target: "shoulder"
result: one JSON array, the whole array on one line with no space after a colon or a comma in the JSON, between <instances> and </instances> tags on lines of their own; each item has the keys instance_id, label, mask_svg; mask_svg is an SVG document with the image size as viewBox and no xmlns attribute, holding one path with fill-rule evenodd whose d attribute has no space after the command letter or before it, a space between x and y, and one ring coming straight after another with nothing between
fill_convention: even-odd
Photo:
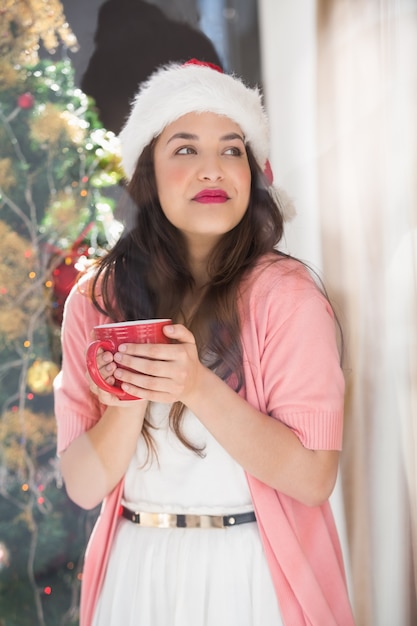
<instances>
[{"instance_id":1,"label":"shoulder","mask_svg":"<svg viewBox=\"0 0 417 626\"><path fill-rule=\"evenodd\" d=\"M301 333L310 332L320 334L323 326L335 333L335 318L333 309L313 273L301 262L289 257L274 255L269 255L262 258L258 264L246 275L240 287L238 303L242 334L248 333L255 334L259 341L262 336L266 337L276 333L285 335L289 332L295 336Z\"/></svg>"},{"instance_id":2,"label":"shoulder","mask_svg":"<svg viewBox=\"0 0 417 626\"><path fill-rule=\"evenodd\" d=\"M97 272L94 266L80 276L72 288L65 303L63 321L63 326L78 324L81 320L89 326L95 325L109 320L104 314L100 313L94 304L92 298L93 291L94 292L98 303L101 304L101 281L97 279Z\"/></svg>"},{"instance_id":3,"label":"shoulder","mask_svg":"<svg viewBox=\"0 0 417 626\"><path fill-rule=\"evenodd\" d=\"M295 306L312 297L324 298L322 291L319 287L319 280L307 266L295 258L273 254L269 254L262 257L252 269L247 272L240 286L240 295L243 301L279 302L281 308L284 301L290 306Z\"/></svg>"}]
</instances>

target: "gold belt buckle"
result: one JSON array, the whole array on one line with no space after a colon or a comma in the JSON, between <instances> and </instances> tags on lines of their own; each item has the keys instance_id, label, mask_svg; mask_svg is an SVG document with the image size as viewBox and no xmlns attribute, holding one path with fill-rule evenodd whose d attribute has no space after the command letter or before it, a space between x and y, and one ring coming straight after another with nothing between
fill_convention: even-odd
<instances>
[{"instance_id":1,"label":"gold belt buckle","mask_svg":"<svg viewBox=\"0 0 417 626\"><path fill-rule=\"evenodd\" d=\"M201 528L205 529L214 528L224 528L223 519L221 516L197 515L186 514L185 516L186 528Z\"/></svg>"},{"instance_id":2,"label":"gold belt buckle","mask_svg":"<svg viewBox=\"0 0 417 626\"><path fill-rule=\"evenodd\" d=\"M166 528L175 528L177 516L172 514L164 513L152 513L140 512L140 525L147 527Z\"/></svg>"}]
</instances>

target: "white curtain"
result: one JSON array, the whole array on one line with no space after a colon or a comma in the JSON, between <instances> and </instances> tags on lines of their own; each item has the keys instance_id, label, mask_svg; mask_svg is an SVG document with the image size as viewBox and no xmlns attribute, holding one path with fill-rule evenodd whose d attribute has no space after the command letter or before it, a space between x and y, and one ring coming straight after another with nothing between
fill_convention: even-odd
<instances>
[{"instance_id":1,"label":"white curtain","mask_svg":"<svg viewBox=\"0 0 417 626\"><path fill-rule=\"evenodd\" d=\"M417 162L417 3L413 0L259 0L263 80L273 139L271 160L277 182L287 190L297 205L298 215L287 231L286 247L290 252L313 263L321 271L345 328L347 386L345 444L341 464L341 480L332 501L346 554L351 592L358 626L411 626L417 624Z\"/></svg>"}]
</instances>

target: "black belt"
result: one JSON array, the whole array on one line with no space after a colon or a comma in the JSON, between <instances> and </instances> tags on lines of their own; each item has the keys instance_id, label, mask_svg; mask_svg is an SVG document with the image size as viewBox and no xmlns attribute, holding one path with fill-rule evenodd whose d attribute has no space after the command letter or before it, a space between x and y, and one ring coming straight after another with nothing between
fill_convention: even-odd
<instances>
[{"instance_id":1,"label":"black belt","mask_svg":"<svg viewBox=\"0 0 417 626\"><path fill-rule=\"evenodd\" d=\"M220 516L206 515L182 514L156 513L141 512L133 511L122 505L120 511L121 516L135 523L145 527L168 528L226 528L245 523L256 522L256 517L254 512Z\"/></svg>"}]
</instances>

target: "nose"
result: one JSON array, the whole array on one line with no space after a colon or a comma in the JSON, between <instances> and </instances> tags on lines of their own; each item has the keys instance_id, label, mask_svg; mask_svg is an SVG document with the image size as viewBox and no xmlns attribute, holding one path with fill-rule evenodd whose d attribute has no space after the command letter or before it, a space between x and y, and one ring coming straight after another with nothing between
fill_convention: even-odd
<instances>
[{"instance_id":1,"label":"nose","mask_svg":"<svg viewBox=\"0 0 417 626\"><path fill-rule=\"evenodd\" d=\"M216 156L208 156L203 158L200 166L199 173L199 179L209 181L215 182L214 181L222 180L224 175L219 158Z\"/></svg>"}]
</instances>

